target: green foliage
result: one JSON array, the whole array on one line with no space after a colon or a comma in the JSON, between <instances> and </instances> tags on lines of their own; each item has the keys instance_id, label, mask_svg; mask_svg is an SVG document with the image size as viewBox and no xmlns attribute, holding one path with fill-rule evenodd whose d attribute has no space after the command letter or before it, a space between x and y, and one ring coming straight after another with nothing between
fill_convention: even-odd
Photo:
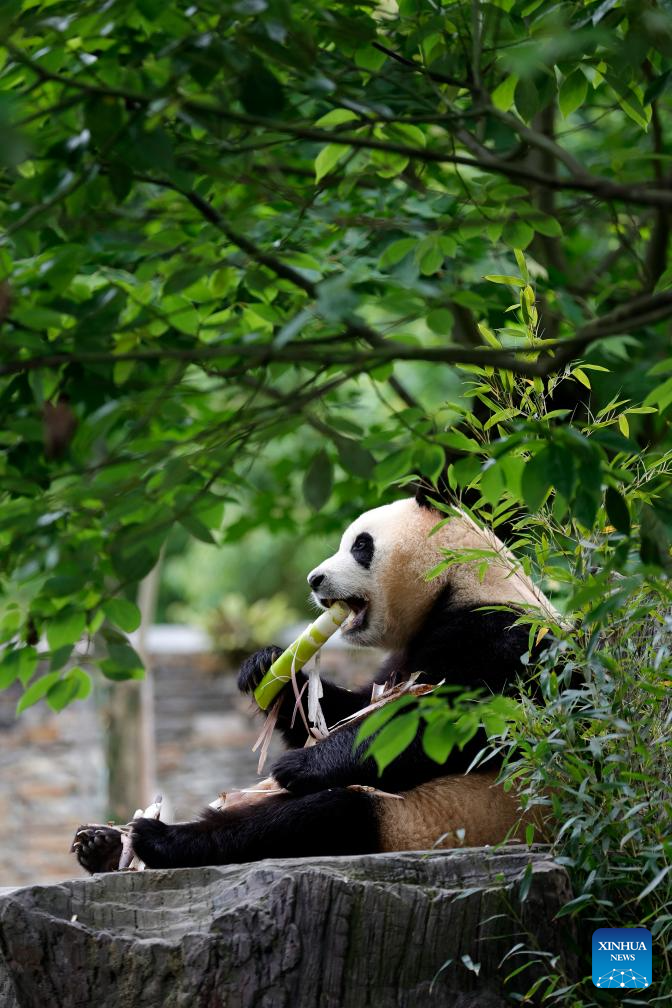
<instances>
[{"instance_id":1,"label":"green foliage","mask_svg":"<svg viewBox=\"0 0 672 1008\"><path fill-rule=\"evenodd\" d=\"M417 700L411 694L387 703L365 719L357 734L356 745L370 740L364 754L374 757L380 774L405 749L421 730L424 751L439 764L444 764L452 748L462 749L484 724L492 734L503 734L508 723L520 716L518 704L511 698L502 696L484 697L478 692L464 691L457 687L443 686Z\"/></svg>"},{"instance_id":2,"label":"green foliage","mask_svg":"<svg viewBox=\"0 0 672 1008\"><path fill-rule=\"evenodd\" d=\"M478 389L474 397L488 407L489 419L469 414L465 420L483 464L463 478L459 462L447 471L456 493L473 493L475 516L496 529L507 525L519 560L560 610L552 621L532 606L517 622L529 625L530 648L551 630L550 646L526 680L522 668L519 701L441 688L416 700L409 695L384 707L363 722L357 742L369 739L368 749L382 771L421 730L424 751L441 764L483 725L491 741L473 761L482 764L495 752L504 755L503 787L516 789L524 809L540 806L550 818L543 838L551 841L556 859L569 870L574 896L560 914L577 918L581 969L590 977L590 936L596 927L646 926L653 932L655 956L655 999L633 1000L633 1004L665 1004L672 995L672 874L670 870L672 805L672 591L668 577L670 529L669 503L672 451L648 452L644 459L623 429L623 417L647 415L625 402L613 403L569 427L557 427L552 378L541 392L484 369L469 369ZM575 984L522 943L511 951L511 979L533 961L546 967L526 996L580 1008L611 1003L587 979ZM435 577L457 563L487 564L496 557L491 549L450 552L427 576ZM575 371L572 379L583 386L588 377ZM535 827L528 826L527 843L535 839ZM521 899L530 880L522 879Z\"/></svg>"},{"instance_id":3,"label":"green foliage","mask_svg":"<svg viewBox=\"0 0 672 1008\"><path fill-rule=\"evenodd\" d=\"M600 606L594 607L597 584L592 583L593 597L585 596L574 628L548 655L539 679L544 706L524 702L525 715L512 725L510 761L504 772L505 786L515 786L529 806L541 804L553 816L551 833L555 857L568 868L574 896L561 913L577 919L583 972L590 974L590 937L594 928L639 925L651 929L654 943L654 989L635 1004L666 1004L672 995L670 964L672 949L672 881L669 868L672 843L668 826L672 812L672 709L669 702L672 661L672 625L668 584L630 584L622 589L609 578L613 602L606 620ZM549 970L547 988L556 990L550 1000L579 1006L610 1004L588 981L566 986L566 979ZM597 535L589 548L591 563L608 561L613 546ZM579 670L582 686L569 686L572 671Z\"/></svg>"},{"instance_id":4,"label":"green foliage","mask_svg":"<svg viewBox=\"0 0 672 1008\"><path fill-rule=\"evenodd\" d=\"M208 628L216 649L224 653L231 662L239 662L251 653L277 640L278 634L297 620L297 614L288 604L283 594L250 602L241 594L227 594L210 618Z\"/></svg>"}]
</instances>

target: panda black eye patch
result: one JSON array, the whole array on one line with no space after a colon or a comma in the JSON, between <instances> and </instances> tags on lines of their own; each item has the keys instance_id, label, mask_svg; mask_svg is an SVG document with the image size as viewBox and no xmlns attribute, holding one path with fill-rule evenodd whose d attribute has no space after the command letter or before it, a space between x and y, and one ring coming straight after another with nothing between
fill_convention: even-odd
<instances>
[{"instance_id":1,"label":"panda black eye patch","mask_svg":"<svg viewBox=\"0 0 672 1008\"><path fill-rule=\"evenodd\" d=\"M360 533L355 539L351 548L352 555L359 564L366 569L370 568L374 553L374 544L372 536L368 533Z\"/></svg>"}]
</instances>

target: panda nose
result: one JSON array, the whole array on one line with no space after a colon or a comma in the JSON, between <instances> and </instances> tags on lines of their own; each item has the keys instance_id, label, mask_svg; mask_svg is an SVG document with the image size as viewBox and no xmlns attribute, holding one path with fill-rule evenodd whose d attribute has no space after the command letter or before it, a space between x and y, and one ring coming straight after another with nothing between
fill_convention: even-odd
<instances>
[{"instance_id":1,"label":"panda nose","mask_svg":"<svg viewBox=\"0 0 672 1008\"><path fill-rule=\"evenodd\" d=\"M308 580L309 585L312 590L316 590L324 580L325 575L317 573L309 575Z\"/></svg>"}]
</instances>

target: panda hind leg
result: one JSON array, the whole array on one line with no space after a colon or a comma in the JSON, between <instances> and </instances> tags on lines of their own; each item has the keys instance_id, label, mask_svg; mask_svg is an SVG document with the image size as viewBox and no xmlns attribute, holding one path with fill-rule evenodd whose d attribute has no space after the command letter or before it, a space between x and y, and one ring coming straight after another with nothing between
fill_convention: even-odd
<instances>
[{"instance_id":1,"label":"panda hind leg","mask_svg":"<svg viewBox=\"0 0 672 1008\"><path fill-rule=\"evenodd\" d=\"M81 825L77 828L71 848L81 866L91 874L116 871L118 867L122 849L120 830L101 825Z\"/></svg>"},{"instance_id":2,"label":"panda hind leg","mask_svg":"<svg viewBox=\"0 0 672 1008\"><path fill-rule=\"evenodd\" d=\"M249 805L219 811L206 810L199 821L169 825L156 820L140 819L133 824L133 849L149 868L172 868L241 863L269 858L284 858L351 855L380 851L378 805L368 794L343 788L336 788L303 796L275 795Z\"/></svg>"}]
</instances>

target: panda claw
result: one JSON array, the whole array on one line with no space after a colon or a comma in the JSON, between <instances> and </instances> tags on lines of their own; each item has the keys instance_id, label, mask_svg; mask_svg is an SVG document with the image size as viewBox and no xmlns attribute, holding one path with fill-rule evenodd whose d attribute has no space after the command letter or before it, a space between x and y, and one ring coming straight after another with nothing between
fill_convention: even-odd
<instances>
[{"instance_id":1,"label":"panda claw","mask_svg":"<svg viewBox=\"0 0 672 1008\"><path fill-rule=\"evenodd\" d=\"M238 687L242 693L251 693L261 681L263 677L273 663L282 653L282 649L277 646L272 645L261 649L250 656L242 663L238 677Z\"/></svg>"}]
</instances>

